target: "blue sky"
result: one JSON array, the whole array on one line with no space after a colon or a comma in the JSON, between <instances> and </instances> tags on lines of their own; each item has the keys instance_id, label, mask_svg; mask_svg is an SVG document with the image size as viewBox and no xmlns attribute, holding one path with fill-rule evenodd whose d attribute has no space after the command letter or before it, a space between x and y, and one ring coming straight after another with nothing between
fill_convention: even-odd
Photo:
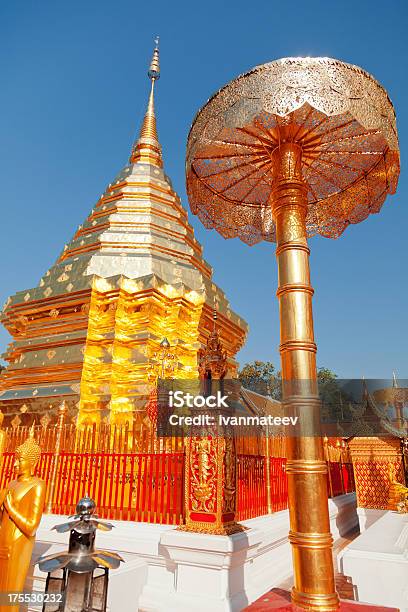
<instances>
[{"instance_id":1,"label":"blue sky","mask_svg":"<svg viewBox=\"0 0 408 612\"><path fill-rule=\"evenodd\" d=\"M18 290L34 287L87 214L104 188L125 163L144 112L148 92L147 67L151 55L153 36L160 34L162 74L156 93L159 133L164 152L165 168L185 205L184 164L186 137L195 113L215 90L252 66L281 57L303 55L330 56L356 64L371 72L387 89L397 111L402 160L402 173L397 194L387 200L381 213L347 230L338 241L316 237L310 241L316 338L318 343L318 364L333 369L340 377L389 377L394 369L401 378L408 378L407 314L408 294L407 269L408 188L404 162L408 131L408 87L406 79L408 7L404 0L381 3L362 1L322 2L229 1L186 2L182 0L145 2L135 0L27 1L0 4L0 171L1 179L0 302ZM250 332L246 346L238 356L241 363L254 359L271 360L278 365L279 324L276 292L276 265L273 245L265 243L250 248L236 239L225 241L213 231L206 231L193 215L189 215L208 260L214 267L215 279L227 293L233 308L249 322ZM10 336L1 328L0 348L3 352Z\"/></svg>"}]
</instances>

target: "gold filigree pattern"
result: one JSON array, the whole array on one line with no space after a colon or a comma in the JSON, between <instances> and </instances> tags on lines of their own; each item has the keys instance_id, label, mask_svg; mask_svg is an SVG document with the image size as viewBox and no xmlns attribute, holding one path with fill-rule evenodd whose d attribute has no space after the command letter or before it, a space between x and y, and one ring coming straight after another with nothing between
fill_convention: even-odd
<instances>
[{"instance_id":1,"label":"gold filigree pattern","mask_svg":"<svg viewBox=\"0 0 408 612\"><path fill-rule=\"evenodd\" d=\"M219 441L204 437L192 438L189 458L190 462L190 470L192 485L190 489L191 499L191 510L195 512L216 512L217 448Z\"/></svg>"},{"instance_id":2,"label":"gold filigree pattern","mask_svg":"<svg viewBox=\"0 0 408 612\"><path fill-rule=\"evenodd\" d=\"M271 153L283 142L294 142L302 148L302 175L307 187L308 208L306 222L308 237L317 234L336 239L351 224L364 220L369 214L379 212L387 194L395 192L399 174L399 151L394 109L385 91L373 77L358 67L328 58L286 58L257 67L234 80L214 95L198 114L190 131L187 150L187 188L191 208L207 228L215 228L225 238L239 237L250 245L262 240L275 241L275 227L269 202L276 171Z\"/></svg>"},{"instance_id":3,"label":"gold filigree pattern","mask_svg":"<svg viewBox=\"0 0 408 612\"><path fill-rule=\"evenodd\" d=\"M358 506L364 508L389 509L390 478L389 480L390 469L396 479L400 481L404 480L402 457L399 438L385 438L369 437L363 438L355 437L349 443L350 452L352 458Z\"/></svg>"},{"instance_id":4,"label":"gold filigree pattern","mask_svg":"<svg viewBox=\"0 0 408 612\"><path fill-rule=\"evenodd\" d=\"M236 489L237 485L236 474L236 455L234 438L226 436L223 440L224 448L223 477L223 513L233 513L235 516L236 508Z\"/></svg>"},{"instance_id":5,"label":"gold filigree pattern","mask_svg":"<svg viewBox=\"0 0 408 612\"><path fill-rule=\"evenodd\" d=\"M188 531L218 535L224 535L244 531L244 527L235 522L236 504L236 465L234 441L232 437L220 435L214 431L215 435L187 438L186 443L186 475L185 482L186 522L180 529Z\"/></svg>"},{"instance_id":6,"label":"gold filigree pattern","mask_svg":"<svg viewBox=\"0 0 408 612\"><path fill-rule=\"evenodd\" d=\"M391 464L385 461L374 460L370 462L360 461L353 463L356 486L357 498L359 507L379 509L388 509L389 505L389 482L388 473L391 465L393 470L400 474L402 471L402 465L400 461L396 461Z\"/></svg>"}]
</instances>

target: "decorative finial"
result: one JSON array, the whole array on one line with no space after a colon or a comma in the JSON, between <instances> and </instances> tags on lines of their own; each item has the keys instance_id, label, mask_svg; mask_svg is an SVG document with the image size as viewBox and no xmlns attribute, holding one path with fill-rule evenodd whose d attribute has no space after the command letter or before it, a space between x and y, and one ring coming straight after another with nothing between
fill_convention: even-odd
<instances>
[{"instance_id":1,"label":"decorative finial","mask_svg":"<svg viewBox=\"0 0 408 612\"><path fill-rule=\"evenodd\" d=\"M394 370L393 373L393 386L394 388L398 388L398 384L396 374Z\"/></svg>"},{"instance_id":2,"label":"decorative finial","mask_svg":"<svg viewBox=\"0 0 408 612\"><path fill-rule=\"evenodd\" d=\"M166 349L170 347L170 344L167 338L165 336L160 343L160 345L162 348L166 348Z\"/></svg>"},{"instance_id":3,"label":"decorative finial","mask_svg":"<svg viewBox=\"0 0 408 612\"><path fill-rule=\"evenodd\" d=\"M140 162L150 164L160 168L163 166L161 154L161 147L158 138L155 113L154 104L154 87L155 83L160 77L159 50L159 37L156 37L154 51L148 72L148 76L151 81L151 88L147 108L140 131L139 137L134 144L130 158L130 163L135 163Z\"/></svg>"},{"instance_id":4,"label":"decorative finial","mask_svg":"<svg viewBox=\"0 0 408 612\"><path fill-rule=\"evenodd\" d=\"M156 36L155 41L155 47L153 52L153 56L149 68L148 75L151 80L158 80L160 77L159 51L159 36Z\"/></svg>"}]
</instances>

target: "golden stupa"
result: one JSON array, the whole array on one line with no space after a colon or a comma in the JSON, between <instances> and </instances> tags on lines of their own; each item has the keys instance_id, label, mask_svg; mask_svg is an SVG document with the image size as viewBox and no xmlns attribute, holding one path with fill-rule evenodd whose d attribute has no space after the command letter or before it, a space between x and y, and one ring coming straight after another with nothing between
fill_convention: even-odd
<instances>
[{"instance_id":1,"label":"golden stupa","mask_svg":"<svg viewBox=\"0 0 408 612\"><path fill-rule=\"evenodd\" d=\"M164 171L154 108L154 89L160 74L158 47L156 43L148 74L151 84L149 100L138 139L133 145L129 162L108 186L53 266L44 275L36 288L20 291L8 299L2 311L1 321L14 338L4 356L9 366L0 374L0 407L8 426L13 419L30 419L32 414L55 416L61 399L67 400L69 418L77 419L79 426L103 421L117 424L141 422L145 413L146 399L155 377L160 374L160 344L164 337L168 339L173 359L172 378L194 378L199 376L197 354L206 344L212 329L212 315L214 303L218 311L218 331L228 358L228 373L233 376L237 368L234 356L244 342L247 330L246 323L232 311L224 293L212 280L212 268L202 257L202 249L187 218L187 213Z\"/></svg>"}]
</instances>

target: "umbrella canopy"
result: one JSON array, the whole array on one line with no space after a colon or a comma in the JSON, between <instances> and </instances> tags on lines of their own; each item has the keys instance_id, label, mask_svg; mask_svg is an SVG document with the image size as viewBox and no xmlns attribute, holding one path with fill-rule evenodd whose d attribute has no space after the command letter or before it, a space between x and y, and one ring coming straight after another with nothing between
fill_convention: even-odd
<instances>
[{"instance_id":1,"label":"umbrella canopy","mask_svg":"<svg viewBox=\"0 0 408 612\"><path fill-rule=\"evenodd\" d=\"M302 148L302 175L307 187L308 209L306 223L308 236L318 234L336 239L349 224L361 222L371 213L378 213L387 195L395 192L399 174L399 151L394 109L386 92L373 77L358 67L328 58L286 58L259 66L232 81L213 96L197 114L188 137L186 171L188 195L192 212L198 215L206 228L215 228L225 238L238 237L250 245L262 240L275 241L275 230L270 201L271 191L276 176L272 153L283 142L294 142Z\"/></svg>"}]
</instances>

